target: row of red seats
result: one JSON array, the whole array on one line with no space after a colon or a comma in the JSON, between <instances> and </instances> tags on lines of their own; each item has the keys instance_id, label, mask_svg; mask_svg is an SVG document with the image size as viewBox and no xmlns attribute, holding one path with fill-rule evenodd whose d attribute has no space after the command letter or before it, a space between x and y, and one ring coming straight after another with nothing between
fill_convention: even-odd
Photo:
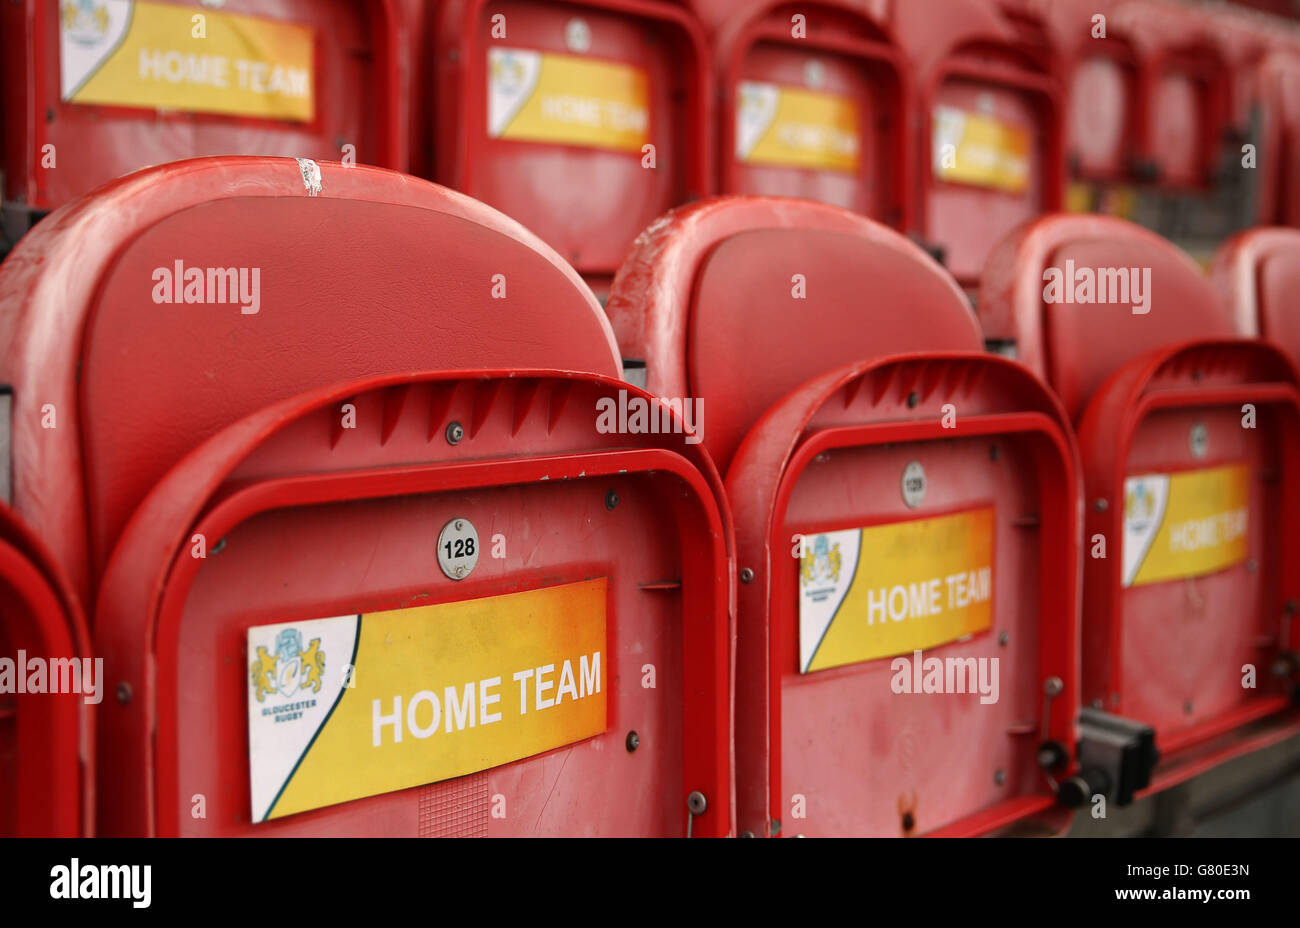
<instances>
[{"instance_id":1,"label":"row of red seats","mask_svg":"<svg viewBox=\"0 0 1300 928\"><path fill-rule=\"evenodd\" d=\"M251 157L178 162L126 177L48 217L0 267L0 379L12 386L10 511L2 557L6 653L102 657L101 701L20 691L0 721L0 823L19 833L183 834L971 834L1064 827L1069 807L1159 789L1295 732L1296 480L1300 376L1279 346L1247 336L1239 319L1279 317L1277 281L1298 267L1282 233L1264 232L1227 252L1219 279L1241 308L1231 312L1185 254L1119 219L1051 216L1022 227L994 248L974 320L957 281L915 245L881 224L825 204L770 198L707 199L651 223L614 280L606 314L571 266L516 223L457 193L383 170ZM648 393L621 380L620 353L645 358ZM988 337L1013 346L1017 361L983 351Z\"/></svg>"},{"instance_id":2,"label":"row of red seats","mask_svg":"<svg viewBox=\"0 0 1300 928\"><path fill-rule=\"evenodd\" d=\"M42 213L144 164L229 152L365 162L427 176L499 208L535 231L603 292L636 233L665 210L714 192L804 197L846 207L932 244L963 286L974 287L990 243L1027 218L1062 208L1067 184L1135 180L1192 192L1210 187L1226 153L1258 179L1250 224L1300 224L1300 32L1246 16L1161 0L923 0L797 4L733 0L613 0L489 3L484 0L235 0L205 15L213 35L191 38L190 8L142 0L130 25L99 0L83 4L24 0L1 11L6 222L13 238ZM232 50L238 46L258 65L278 65L305 78L273 87ZM1248 170L1239 147L1246 137L1259 147Z\"/></svg>"}]
</instances>

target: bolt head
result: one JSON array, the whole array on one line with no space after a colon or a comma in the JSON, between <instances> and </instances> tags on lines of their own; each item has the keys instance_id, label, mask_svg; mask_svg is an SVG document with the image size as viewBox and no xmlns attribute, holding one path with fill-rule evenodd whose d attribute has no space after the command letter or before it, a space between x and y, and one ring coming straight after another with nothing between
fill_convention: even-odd
<instances>
[{"instance_id":1,"label":"bolt head","mask_svg":"<svg viewBox=\"0 0 1300 928\"><path fill-rule=\"evenodd\" d=\"M636 751L639 746L640 742L639 734L635 731L629 731L626 737L625 742L626 750L630 753Z\"/></svg>"},{"instance_id":2,"label":"bolt head","mask_svg":"<svg viewBox=\"0 0 1300 928\"><path fill-rule=\"evenodd\" d=\"M446 439L448 443L454 445L459 443L464 437L464 427L458 422L452 422L447 426L446 433Z\"/></svg>"},{"instance_id":3,"label":"bolt head","mask_svg":"<svg viewBox=\"0 0 1300 928\"><path fill-rule=\"evenodd\" d=\"M742 583L748 584L753 582L755 575L752 568L747 567L740 569L739 578Z\"/></svg>"}]
</instances>

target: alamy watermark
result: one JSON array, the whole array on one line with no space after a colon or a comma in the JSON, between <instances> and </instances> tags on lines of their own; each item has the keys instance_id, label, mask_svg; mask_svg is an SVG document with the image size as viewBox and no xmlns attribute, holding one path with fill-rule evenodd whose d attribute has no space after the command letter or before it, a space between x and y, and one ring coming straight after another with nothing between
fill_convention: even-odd
<instances>
[{"instance_id":1,"label":"alamy watermark","mask_svg":"<svg viewBox=\"0 0 1300 928\"><path fill-rule=\"evenodd\" d=\"M981 705L996 704L999 698L999 658L923 657L922 650L915 650L912 657L900 656L891 660L891 691L896 694L979 694Z\"/></svg>"},{"instance_id":2,"label":"alamy watermark","mask_svg":"<svg viewBox=\"0 0 1300 928\"><path fill-rule=\"evenodd\" d=\"M50 897L54 899L73 900L130 900L134 908L148 908L151 904L151 865L101 865L83 864L74 856L68 865L57 865L51 869Z\"/></svg>"},{"instance_id":3,"label":"alamy watermark","mask_svg":"<svg viewBox=\"0 0 1300 928\"><path fill-rule=\"evenodd\" d=\"M703 441L704 427L704 402L702 398L674 398L629 396L627 390L619 390L617 399L606 396L596 400L597 421L596 428L600 434L684 434L686 444L698 444Z\"/></svg>"},{"instance_id":4,"label":"alamy watermark","mask_svg":"<svg viewBox=\"0 0 1300 928\"><path fill-rule=\"evenodd\" d=\"M83 694L85 704L98 705L103 699L103 658L52 658L28 657L27 651L19 649L16 658L0 657L0 695L45 694Z\"/></svg>"},{"instance_id":5,"label":"alamy watermark","mask_svg":"<svg viewBox=\"0 0 1300 928\"><path fill-rule=\"evenodd\" d=\"M1151 281L1151 267L1077 267L1072 259L1066 259L1064 270L1054 266L1045 268L1042 275L1045 285L1043 289L1043 302L1048 303L1087 304L1130 304L1134 315L1144 315L1150 313Z\"/></svg>"},{"instance_id":6,"label":"alamy watermark","mask_svg":"<svg viewBox=\"0 0 1300 928\"><path fill-rule=\"evenodd\" d=\"M260 287L261 267L185 267L182 260L177 259L171 267L156 267L152 274L153 282L152 299L155 304L239 304L242 314L250 315L259 313L261 302Z\"/></svg>"}]
</instances>

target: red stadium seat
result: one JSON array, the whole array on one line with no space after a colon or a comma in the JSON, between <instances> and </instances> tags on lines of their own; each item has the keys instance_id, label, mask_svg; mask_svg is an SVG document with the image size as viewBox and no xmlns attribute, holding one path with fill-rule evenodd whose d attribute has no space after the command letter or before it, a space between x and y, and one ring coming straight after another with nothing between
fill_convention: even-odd
<instances>
[{"instance_id":1,"label":"red stadium seat","mask_svg":"<svg viewBox=\"0 0 1300 928\"><path fill-rule=\"evenodd\" d=\"M229 0L217 10L163 0L85 4L19 0L0 7L0 83L4 88L3 198L10 238L16 239L39 216L116 177L145 166L196 156L233 154L289 156L404 167L409 140L402 102L410 93L405 30L411 0Z\"/></svg>"},{"instance_id":2,"label":"red stadium seat","mask_svg":"<svg viewBox=\"0 0 1300 928\"><path fill-rule=\"evenodd\" d=\"M757 3L696 1L692 5L715 38L714 53L721 104L719 115L719 192L800 197L849 208L900 229L910 224L911 159L906 108L909 91L903 56L887 34L887 5L833 0L808 5L769 0Z\"/></svg>"},{"instance_id":3,"label":"red stadium seat","mask_svg":"<svg viewBox=\"0 0 1300 928\"><path fill-rule=\"evenodd\" d=\"M1261 62L1256 73L1258 104L1263 113L1257 164L1260 175L1257 222L1265 224L1270 223L1300 227L1300 47L1291 50L1270 52Z\"/></svg>"},{"instance_id":4,"label":"red stadium seat","mask_svg":"<svg viewBox=\"0 0 1300 928\"><path fill-rule=\"evenodd\" d=\"M1244 335L1262 337L1280 346L1296 364L1300 367L1300 313L1296 310L1295 294L1300 291L1300 230L1285 228L1264 228L1243 232L1223 244L1215 255L1211 270L1211 277L1222 301L1230 308L1238 331Z\"/></svg>"},{"instance_id":5,"label":"red stadium seat","mask_svg":"<svg viewBox=\"0 0 1300 928\"><path fill-rule=\"evenodd\" d=\"M730 535L714 470L686 435L598 435L593 409L646 395L608 378L515 370L361 379L270 406L220 433L170 471L136 512L105 575L97 620L106 665L135 692L131 706L113 705L103 718L103 792L116 800L100 816L105 834L507 836L583 835L722 836L732 833L730 750ZM265 709L249 684L288 631L296 656L313 637L325 653L319 697L267 694ZM463 521L475 526L483 555L460 583L438 571L443 534ZM319 731L283 729L298 747L287 755L272 743L258 717L278 706L326 716ZM192 556L195 539L221 539L202 561ZM345 402L357 412L356 432L338 428ZM443 439L449 424L463 423L463 445ZM206 799L206 820L192 814L199 794ZM453 715L456 697L469 700L468 715Z\"/></svg>"},{"instance_id":6,"label":"red stadium seat","mask_svg":"<svg viewBox=\"0 0 1300 928\"><path fill-rule=\"evenodd\" d=\"M992 242L1028 218L1059 209L1063 201L1064 171L1062 124L1065 106L1062 89L1054 71L1055 61L1051 48L1028 48L1022 35L992 2L949 3L944 0L910 0L894 5L892 29L906 51L914 78L920 121L918 231L925 240L942 248L947 266L962 286L974 286Z\"/></svg>"},{"instance_id":7,"label":"red stadium seat","mask_svg":"<svg viewBox=\"0 0 1300 928\"><path fill-rule=\"evenodd\" d=\"M1223 151L1226 134L1232 124L1232 79L1213 19L1203 16L1181 4L1134 1L1119 6L1113 17L1120 33L1132 37L1139 50L1143 104L1138 136L1141 162L1139 176L1164 188L1181 189L1206 187Z\"/></svg>"},{"instance_id":8,"label":"red stadium seat","mask_svg":"<svg viewBox=\"0 0 1300 928\"><path fill-rule=\"evenodd\" d=\"M1155 775L1155 786L1169 785L1211 764L1296 730L1293 713L1275 714L1289 706L1297 636L1286 616L1300 592L1297 543L1287 527L1300 513L1300 487L1293 478L1299 449L1297 371L1274 346L1239 338L1232 318L1189 257L1153 233L1111 217L1052 216L1027 225L1000 243L990 258L978 299L980 318L990 335L1014 344L1017 356L1052 383L1078 427L1086 496L1083 644L1083 702L1153 725L1164 760Z\"/></svg>"},{"instance_id":9,"label":"red stadium seat","mask_svg":"<svg viewBox=\"0 0 1300 928\"><path fill-rule=\"evenodd\" d=\"M707 409L706 447L727 473L727 491L736 517L740 576L736 722L738 829L755 835L982 834L1040 815L1055 821L1053 781L1069 774L1076 707L1077 463L1064 414L1045 388L1018 365L985 354L965 300L951 279L916 246L877 223L823 204L765 198L724 198L676 210L643 233L616 280L607 308L626 349L644 358L650 390L666 397L693 397ZM902 636L871 628L871 602L848 601L850 584L920 584L969 569L982 577L983 591L936 608ZM892 689L896 658L924 648L943 662L970 660L969 667L1006 667L999 698L967 695L907 695ZM824 603L843 606L834 624ZM967 773L953 776L954 756ZM1040 747L1052 771L1040 770Z\"/></svg>"},{"instance_id":10,"label":"red stadium seat","mask_svg":"<svg viewBox=\"0 0 1300 928\"><path fill-rule=\"evenodd\" d=\"M434 178L502 210L541 236L603 293L637 232L666 209L708 193L712 184L712 84L706 39L698 22L680 6L648 0L514 0L494 5L481 0L450 0L442 5L435 46L437 92Z\"/></svg>"},{"instance_id":11,"label":"red stadium seat","mask_svg":"<svg viewBox=\"0 0 1300 928\"><path fill-rule=\"evenodd\" d=\"M1043 0L1035 5L1047 19L1051 35L1061 55L1060 69L1066 89L1065 143L1072 181L1110 183L1129 180L1138 154L1135 142L1142 124L1141 76L1139 66L1139 44L1142 37L1129 35L1115 16L1119 4L1081 0ZM1093 22L1097 15L1104 16L1105 36L1099 37L1102 22Z\"/></svg>"},{"instance_id":12,"label":"red stadium seat","mask_svg":"<svg viewBox=\"0 0 1300 928\"><path fill-rule=\"evenodd\" d=\"M571 268L514 222L462 195L407 177L360 166L299 165L289 159L200 159L149 169L116 182L39 226L6 261L0 273L0 377L14 388L14 507L51 549L82 596L89 596L127 518L158 479L202 439L270 402L352 377L416 370L543 366L617 375L616 350L607 323ZM180 290L175 269L242 268L251 294L253 268L288 242L302 260L275 273L258 270L256 301L235 297L233 283L223 305L201 309L169 302ZM511 339L495 339L491 325L478 330L436 307L438 296L483 297L508 314ZM338 198L334 232L299 240L305 216ZM553 344L555 305L581 307L559 350ZM395 309L414 293L429 294L429 308L416 312ZM314 169L320 174L321 194L313 197L303 178ZM437 262L413 259L438 241ZM412 220L395 228L389 219L395 209ZM320 311L320 293L328 295L328 312ZM526 292L549 306L521 300ZM154 274L167 275L170 293Z\"/></svg>"},{"instance_id":13,"label":"red stadium seat","mask_svg":"<svg viewBox=\"0 0 1300 928\"><path fill-rule=\"evenodd\" d=\"M94 711L105 695L105 678L91 655L87 630L76 598L40 544L6 506L0 505L0 831L0 837L67 837L93 834Z\"/></svg>"},{"instance_id":14,"label":"red stadium seat","mask_svg":"<svg viewBox=\"0 0 1300 928\"><path fill-rule=\"evenodd\" d=\"M730 758L732 537L718 474L681 419L664 410L651 430L607 421L603 407L660 408L648 395L620 381L617 351L601 308L571 268L516 224L466 197L391 171L324 165L312 196L296 163L277 159L231 158L186 162L132 175L53 215L30 234L0 272L0 312L14 393L15 502L96 591L95 638L117 696L100 710L100 832L113 835L728 835L733 829ZM190 286L188 268L234 268L241 291L216 294L206 273L193 279L198 306L168 303L167 271ZM42 403L57 409L57 428L41 429Z\"/></svg>"},{"instance_id":15,"label":"red stadium seat","mask_svg":"<svg viewBox=\"0 0 1300 928\"><path fill-rule=\"evenodd\" d=\"M890 273L892 261L920 264L913 245L879 224L837 208L797 199L721 198L682 208L655 222L640 236L617 278L606 309L625 360L645 365L646 389L662 397L707 397L709 410L704 442L722 473L746 432L775 402L815 375L865 357L864 344L847 335L862 336L859 302L864 291L872 293L882 306L909 306L873 322L873 336L886 339L897 350L969 350L976 327L967 309L960 325L940 325L948 316L933 317L937 305L946 314L949 298L958 292L950 280L927 263L911 275ZM768 264L771 254L787 247L802 260L839 267L837 275L822 278L807 294L820 313L815 320L803 312L774 313L759 325L744 308L767 297L774 267L787 267L789 260ZM779 281L779 295L789 296L800 284L792 272ZM763 247L741 247L731 241L741 235L757 236ZM761 373L751 367L755 355L770 359ZM927 299L913 299L916 287Z\"/></svg>"}]
</instances>

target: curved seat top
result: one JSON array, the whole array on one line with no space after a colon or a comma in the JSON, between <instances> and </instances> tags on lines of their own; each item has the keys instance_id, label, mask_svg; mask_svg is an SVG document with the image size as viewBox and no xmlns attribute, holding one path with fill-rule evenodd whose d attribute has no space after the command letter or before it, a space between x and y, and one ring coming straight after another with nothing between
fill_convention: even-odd
<instances>
[{"instance_id":1,"label":"curved seat top","mask_svg":"<svg viewBox=\"0 0 1300 928\"><path fill-rule=\"evenodd\" d=\"M563 260L520 225L479 202L430 183L381 169L258 157L223 157L172 163L128 175L52 214L25 238L0 270L0 377L13 387L14 505L65 563L82 591L93 575L84 560L100 565L133 507L181 456L222 427L277 400L350 379L404 371L545 368L619 376L618 354L609 325L590 291Z\"/></svg>"},{"instance_id":2,"label":"curved seat top","mask_svg":"<svg viewBox=\"0 0 1300 928\"><path fill-rule=\"evenodd\" d=\"M1216 253L1211 269L1211 279L1220 297L1231 310L1236 327L1242 335L1266 337L1280 346L1300 365L1300 312L1295 305L1295 294L1300 291L1300 230L1282 227L1268 227L1242 232L1225 242Z\"/></svg>"},{"instance_id":3,"label":"curved seat top","mask_svg":"<svg viewBox=\"0 0 1300 928\"><path fill-rule=\"evenodd\" d=\"M1129 221L1107 216L1053 214L1022 225L995 246L984 269L976 307L987 337L1015 343L1016 358L1052 384L1073 420L1077 421L1090 396L1112 373L1128 361L1151 350L1185 340L1235 337L1237 331L1206 277L1187 254L1158 235Z\"/></svg>"},{"instance_id":4,"label":"curved seat top","mask_svg":"<svg viewBox=\"0 0 1300 928\"><path fill-rule=\"evenodd\" d=\"M666 215L641 234L617 276L607 309L626 356L645 359L648 390L669 398L698 398L704 400L704 441L722 472L748 428L774 403L800 384L846 363L908 352L978 350L982 343L974 317L954 280L919 247L884 225L835 207L806 201L761 197L723 197L690 205Z\"/></svg>"}]
</instances>

